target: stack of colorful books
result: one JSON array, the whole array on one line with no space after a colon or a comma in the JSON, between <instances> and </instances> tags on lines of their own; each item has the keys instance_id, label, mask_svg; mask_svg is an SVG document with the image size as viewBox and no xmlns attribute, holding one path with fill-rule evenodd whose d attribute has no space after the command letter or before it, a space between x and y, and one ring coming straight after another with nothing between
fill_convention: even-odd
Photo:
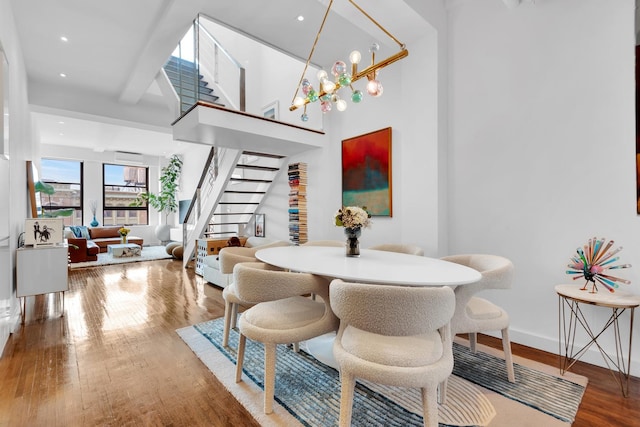
<instances>
[{"instance_id":1,"label":"stack of colorful books","mask_svg":"<svg viewBox=\"0 0 640 427\"><path fill-rule=\"evenodd\" d=\"M306 197L307 175L307 163L295 163L288 166L288 180L290 189L289 194L289 233L290 241L297 245L307 242L308 238L307 219L307 202Z\"/></svg>"}]
</instances>

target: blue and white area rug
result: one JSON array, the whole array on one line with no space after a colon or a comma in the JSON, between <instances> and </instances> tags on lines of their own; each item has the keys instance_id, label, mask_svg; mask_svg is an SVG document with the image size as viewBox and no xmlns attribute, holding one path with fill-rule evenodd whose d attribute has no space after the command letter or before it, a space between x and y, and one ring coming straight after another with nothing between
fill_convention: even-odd
<instances>
[{"instance_id":1,"label":"blue and white area rug","mask_svg":"<svg viewBox=\"0 0 640 427\"><path fill-rule=\"evenodd\" d=\"M455 365L454 372L448 383L447 403L439 408L440 426L472 426L509 427L516 425L523 427L566 427L572 424L586 386L586 378L569 373L559 377L557 368L515 357L516 384L508 383L504 361L497 350L481 346L475 355L457 342L454 346ZM262 426L338 426L340 391L339 373L303 351L295 354L290 347L278 346L274 413L268 416L263 413L263 345L247 340L243 381L235 384L235 365L238 334L232 331L228 348L221 347L223 318L177 330L178 334L211 371ZM422 426L420 390L380 386L369 383L358 383L354 400L352 426Z\"/></svg>"}]
</instances>

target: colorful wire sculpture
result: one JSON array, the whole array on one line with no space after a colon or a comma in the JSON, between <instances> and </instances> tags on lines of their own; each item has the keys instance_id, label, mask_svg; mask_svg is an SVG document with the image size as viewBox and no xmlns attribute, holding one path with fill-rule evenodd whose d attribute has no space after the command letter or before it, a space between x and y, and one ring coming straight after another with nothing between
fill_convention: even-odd
<instances>
[{"instance_id":1,"label":"colorful wire sculpture","mask_svg":"<svg viewBox=\"0 0 640 427\"><path fill-rule=\"evenodd\" d=\"M576 250L577 256L572 256L571 263L567 265L571 270L566 271L567 274L575 275L572 280L583 278L587 281L581 290L586 290L590 281L592 284L591 293L598 293L596 282L603 285L606 289L613 293L619 287L618 283L630 284L630 281L607 274L610 270L628 268L632 266L629 264L611 265L620 259L616 254L622 250L622 247L611 249L614 243L613 239L605 244L606 240L605 238L598 239L594 237L587 242L583 247Z\"/></svg>"}]
</instances>

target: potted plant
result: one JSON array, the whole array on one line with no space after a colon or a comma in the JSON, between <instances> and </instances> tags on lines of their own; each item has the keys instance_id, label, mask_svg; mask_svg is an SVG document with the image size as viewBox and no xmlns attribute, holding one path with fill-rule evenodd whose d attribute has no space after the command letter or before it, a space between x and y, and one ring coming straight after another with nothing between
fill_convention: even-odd
<instances>
[{"instance_id":1,"label":"potted plant","mask_svg":"<svg viewBox=\"0 0 640 427\"><path fill-rule=\"evenodd\" d=\"M166 166L161 169L160 181L161 187L160 192L157 194L147 192L141 193L133 203L134 206L142 206L146 203L164 215L164 224L161 224L156 227L156 236L163 242L169 240L169 233L170 227L167 223L169 214L177 211L178 206L178 202L176 198L176 193L179 186L179 179L183 162L177 155L173 155Z\"/></svg>"}]
</instances>

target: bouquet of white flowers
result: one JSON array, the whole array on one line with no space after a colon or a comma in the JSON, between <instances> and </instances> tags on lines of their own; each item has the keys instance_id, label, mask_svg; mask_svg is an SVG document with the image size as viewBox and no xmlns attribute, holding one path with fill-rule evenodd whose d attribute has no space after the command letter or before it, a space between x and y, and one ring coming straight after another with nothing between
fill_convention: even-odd
<instances>
[{"instance_id":1,"label":"bouquet of white flowers","mask_svg":"<svg viewBox=\"0 0 640 427\"><path fill-rule=\"evenodd\" d=\"M348 206L338 210L334 217L335 226L347 228L365 228L370 226L371 222L371 215L366 211L366 207Z\"/></svg>"}]
</instances>

